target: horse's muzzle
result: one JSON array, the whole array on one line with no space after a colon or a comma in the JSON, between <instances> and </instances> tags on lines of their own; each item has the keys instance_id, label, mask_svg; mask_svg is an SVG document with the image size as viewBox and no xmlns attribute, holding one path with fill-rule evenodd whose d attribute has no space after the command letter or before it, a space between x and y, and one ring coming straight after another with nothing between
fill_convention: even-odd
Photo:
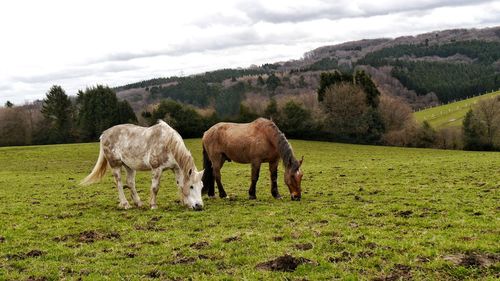
<instances>
[{"instance_id":1,"label":"horse's muzzle","mask_svg":"<svg viewBox=\"0 0 500 281\"><path fill-rule=\"evenodd\" d=\"M191 208L196 211L200 211L203 210L203 205L196 203L198 204L196 204Z\"/></svg>"},{"instance_id":2,"label":"horse's muzzle","mask_svg":"<svg viewBox=\"0 0 500 281\"><path fill-rule=\"evenodd\" d=\"M294 201L300 201L301 200L301 196L299 195L296 196L292 194L291 196L291 200Z\"/></svg>"}]
</instances>

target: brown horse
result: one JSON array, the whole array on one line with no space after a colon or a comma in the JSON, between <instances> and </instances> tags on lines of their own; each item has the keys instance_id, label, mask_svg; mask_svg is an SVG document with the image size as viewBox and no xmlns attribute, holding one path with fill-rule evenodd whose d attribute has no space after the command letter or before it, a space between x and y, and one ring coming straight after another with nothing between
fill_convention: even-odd
<instances>
[{"instance_id":1,"label":"brown horse","mask_svg":"<svg viewBox=\"0 0 500 281\"><path fill-rule=\"evenodd\" d=\"M269 167L271 178L271 193L274 198L281 199L277 186L277 171L280 157L282 159L285 167L285 173L284 180L289 189L291 195L291 199L298 201L301 197L301 181L303 174L300 167L304 159L298 161L294 156L292 149L285 136L272 121L262 118L260 118L250 123L241 124L231 123L219 123L213 126L204 133L202 141L203 145L204 173L202 181L204 186L203 191L208 193L209 198L215 196L214 183L214 179L217 183L220 198L227 197L222 184L220 171L225 161L241 163L251 163L252 167L252 179L249 191L249 199L256 199L256 186L259 176L260 167L262 163L269 163Z\"/></svg>"}]
</instances>

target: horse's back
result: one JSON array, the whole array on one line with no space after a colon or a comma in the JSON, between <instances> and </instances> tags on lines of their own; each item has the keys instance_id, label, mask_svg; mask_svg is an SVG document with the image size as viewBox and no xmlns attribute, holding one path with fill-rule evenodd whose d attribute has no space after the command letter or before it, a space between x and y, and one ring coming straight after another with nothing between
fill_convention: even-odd
<instances>
[{"instance_id":1,"label":"horse's back","mask_svg":"<svg viewBox=\"0 0 500 281\"><path fill-rule=\"evenodd\" d=\"M203 146L212 154L222 153L228 158L236 162L245 163L252 162L254 158L259 158L265 161L273 160L277 155L275 147L272 144L272 138L268 128L274 124L272 121L262 118L249 123L234 123L222 122L215 125L205 132L203 139Z\"/></svg>"},{"instance_id":2,"label":"horse's back","mask_svg":"<svg viewBox=\"0 0 500 281\"><path fill-rule=\"evenodd\" d=\"M115 162L117 166L122 163L135 170L146 170L165 162L167 160L169 152L164 144L165 138L169 136L176 138L179 137L168 130L169 128L160 123L150 127L145 127L129 124L116 125L103 132L101 136L101 144L107 158L111 165Z\"/></svg>"}]
</instances>

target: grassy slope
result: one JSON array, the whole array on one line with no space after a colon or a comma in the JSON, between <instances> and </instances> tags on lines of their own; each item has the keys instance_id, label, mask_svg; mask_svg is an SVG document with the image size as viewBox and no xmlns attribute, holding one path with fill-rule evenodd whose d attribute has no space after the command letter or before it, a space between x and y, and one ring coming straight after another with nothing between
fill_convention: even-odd
<instances>
[{"instance_id":1,"label":"grassy slope","mask_svg":"<svg viewBox=\"0 0 500 281\"><path fill-rule=\"evenodd\" d=\"M195 280L218 279L310 279L395 277L422 279L482 278L494 280L500 269L498 262L487 268L459 266L445 260L445 256L470 251L499 255L500 224L498 219L500 153L491 153L360 146L318 142L292 141L296 154L304 156L303 201L275 200L270 195L268 166L263 167L257 189L258 201L247 201L247 188L249 184L249 166L230 163L223 168L223 180L232 200L205 199L206 209L202 212L189 211L178 204L172 173L167 171L162 180L157 210L135 208L125 211L117 209L117 195L109 171L102 183L83 188L76 184L93 168L98 152L98 144L84 144L29 147L0 148L0 237L0 275L0 279L26 279L30 276L49 279L131 279L140 280L152 277L171 279L190 277ZM302 265L294 272L273 272L254 269L257 264L277 257L286 253L314 260L320 265ZM138 189L143 201L148 201L150 174L142 171L137 178ZM201 170L200 140L188 140L188 144ZM93 230L97 234L93 243L80 233ZM296 249L296 243L311 243L313 248L305 251ZM280 190L283 196L288 193L282 182L282 170L280 166ZM42 256L32 257L25 255L33 250L42 250ZM239 241L225 242L230 237L238 237ZM207 242L196 249L192 243Z\"/></svg>"},{"instance_id":2,"label":"grassy slope","mask_svg":"<svg viewBox=\"0 0 500 281\"><path fill-rule=\"evenodd\" d=\"M415 112L415 116L418 122L422 122L426 120L435 128L441 128L448 127L461 126L465 115L471 107L479 101L483 99L488 99L500 95L500 91L495 92L491 93L456 102Z\"/></svg>"}]
</instances>

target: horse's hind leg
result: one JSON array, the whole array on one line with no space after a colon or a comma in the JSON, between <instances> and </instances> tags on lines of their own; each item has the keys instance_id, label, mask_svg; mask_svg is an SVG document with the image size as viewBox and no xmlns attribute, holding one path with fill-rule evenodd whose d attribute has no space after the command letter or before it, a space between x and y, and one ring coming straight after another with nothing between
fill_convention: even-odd
<instances>
[{"instance_id":1,"label":"horse's hind leg","mask_svg":"<svg viewBox=\"0 0 500 281\"><path fill-rule=\"evenodd\" d=\"M151 187L150 204L151 209L157 209L156 199L157 193L159 189L159 184L162 172L162 170L161 168L157 168L157 169L152 170L152 183Z\"/></svg>"},{"instance_id":2,"label":"horse's hind leg","mask_svg":"<svg viewBox=\"0 0 500 281\"><path fill-rule=\"evenodd\" d=\"M260 162L258 163L252 163L252 174L251 185L249 189L249 199L256 199L256 185L259 178L260 168L261 164Z\"/></svg>"},{"instance_id":3,"label":"horse's hind leg","mask_svg":"<svg viewBox=\"0 0 500 281\"><path fill-rule=\"evenodd\" d=\"M137 192L135 185L135 179L136 171L126 166L125 167L127 174L127 185L131 190L132 199L137 207L142 207L143 205Z\"/></svg>"},{"instance_id":4,"label":"horse's hind leg","mask_svg":"<svg viewBox=\"0 0 500 281\"><path fill-rule=\"evenodd\" d=\"M119 199L120 200L119 207L121 208L128 209L131 207L124 194L123 187L121 180L121 167L116 167L114 168L113 169L113 176L114 176L118 191Z\"/></svg>"},{"instance_id":5,"label":"horse's hind leg","mask_svg":"<svg viewBox=\"0 0 500 281\"><path fill-rule=\"evenodd\" d=\"M277 199L281 199L282 198L278 191L278 187L277 182L278 172L279 160L272 162L269 163L270 176L271 180L271 193L273 197Z\"/></svg>"}]
</instances>

